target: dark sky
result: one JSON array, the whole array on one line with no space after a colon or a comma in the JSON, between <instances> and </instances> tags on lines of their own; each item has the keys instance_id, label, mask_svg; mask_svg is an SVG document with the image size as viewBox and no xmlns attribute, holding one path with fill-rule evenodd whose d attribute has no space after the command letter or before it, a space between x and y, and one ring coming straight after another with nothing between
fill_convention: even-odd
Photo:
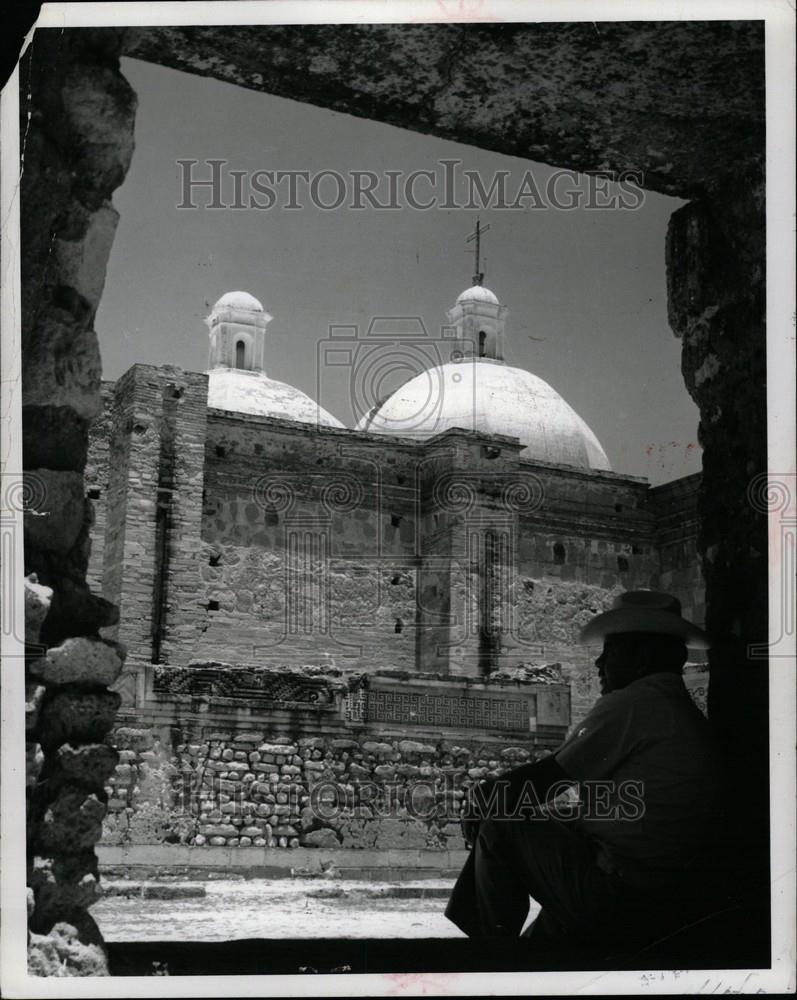
<instances>
[{"instance_id":1,"label":"dark sky","mask_svg":"<svg viewBox=\"0 0 797 1000\"><path fill-rule=\"evenodd\" d=\"M106 378L118 378L132 363L175 364L198 372L207 368L207 330L202 321L223 292L241 288L258 297L274 318L268 329L267 372L317 398L345 424L353 423L346 372L318 370L318 348L332 325L352 325L364 332L373 317L421 317L432 339L438 337L448 308L471 281L473 263L464 245L478 212L465 209L324 211L307 204L300 210L181 210L178 159L227 159L230 169L374 171L433 169L442 158L462 159L462 169L478 170L488 185L496 170L512 171L506 188L513 194L529 168L542 194L552 168L282 99L132 60L123 60L123 70L139 96L135 152L129 175L113 200L121 215L97 322ZM645 476L655 484L700 470L700 450L695 440L698 415L680 376L680 346L667 325L664 247L667 219L681 202L647 192L638 209L483 209L485 283L509 309L506 346L507 363L528 369L551 384L593 428L616 471ZM321 187L322 197L331 198L333 188ZM233 200L229 181L224 198Z\"/></svg>"}]
</instances>

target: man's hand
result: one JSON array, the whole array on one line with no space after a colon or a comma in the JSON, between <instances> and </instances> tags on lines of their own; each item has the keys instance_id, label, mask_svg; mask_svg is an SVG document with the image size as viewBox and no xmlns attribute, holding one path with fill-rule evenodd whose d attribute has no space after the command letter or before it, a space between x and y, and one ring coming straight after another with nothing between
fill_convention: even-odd
<instances>
[{"instance_id":1,"label":"man's hand","mask_svg":"<svg viewBox=\"0 0 797 1000\"><path fill-rule=\"evenodd\" d=\"M549 799L561 794L565 787L574 784L574 780L560 767L552 754L539 761L525 764L504 772L499 776L484 779L471 786L465 799L460 821L464 839L469 847L475 844L481 820L487 818L499 819L514 816L527 816L530 808L533 812Z\"/></svg>"}]
</instances>

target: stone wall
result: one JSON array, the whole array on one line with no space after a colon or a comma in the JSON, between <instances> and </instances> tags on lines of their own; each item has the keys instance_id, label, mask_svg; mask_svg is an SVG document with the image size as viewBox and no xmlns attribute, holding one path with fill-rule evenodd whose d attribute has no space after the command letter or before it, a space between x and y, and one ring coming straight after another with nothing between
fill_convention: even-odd
<instances>
[{"instance_id":1,"label":"stone wall","mask_svg":"<svg viewBox=\"0 0 797 1000\"><path fill-rule=\"evenodd\" d=\"M129 649L128 683L119 685L127 704L135 704L134 671L155 659L176 665L207 659L257 664L432 671L468 676L525 664L557 663L573 686L573 723L580 721L598 695L590 651L578 646L579 629L626 588L676 588L687 613L702 621L702 585L696 551L696 504L700 476L651 490L642 479L518 460L514 442L492 439L491 458L485 458L482 435L455 431L427 444L207 409L205 376L138 364L106 394L106 412L91 432L89 479L114 506L109 519L99 499L94 535L105 525L105 596L121 606L126 615L119 634ZM501 543L499 563L488 571L485 539L491 532ZM165 393L176 386L181 394L171 404L181 418L165 417ZM494 647L485 666L482 643L489 623ZM170 454L179 455L179 483ZM166 497L168 522L158 521ZM483 590L489 578L493 601Z\"/></svg>"},{"instance_id":2,"label":"stone wall","mask_svg":"<svg viewBox=\"0 0 797 1000\"><path fill-rule=\"evenodd\" d=\"M699 441L704 450L703 473L697 497L697 545L706 587L706 626L716 640L709 654L709 714L722 741L734 788L746 787L746 808L732 814L738 856L750 859L737 876L754 891L769 898L769 817L768 504L762 501L767 473L765 186L763 158L736 172L714 178L701 198L683 207L671 217L666 250L670 325L683 344L682 365L686 385L700 409Z\"/></svg>"},{"instance_id":3,"label":"stone wall","mask_svg":"<svg viewBox=\"0 0 797 1000\"><path fill-rule=\"evenodd\" d=\"M22 91L20 133L25 168L20 171L21 198L23 455L27 497L24 518L26 633L27 865L30 971L46 975L98 974L107 970L101 934L87 911L97 892L97 860L94 850L105 811L105 780L116 764L116 752L103 742L119 704L119 695L108 690L121 670L125 649L99 639L98 630L115 622L118 611L86 586L92 510L83 488L89 423L100 411L100 359L93 323L104 282L106 262L118 219L110 196L123 179L132 154L135 95L118 70L118 33L38 32L19 71Z\"/></svg>"},{"instance_id":4,"label":"stone wall","mask_svg":"<svg viewBox=\"0 0 797 1000\"><path fill-rule=\"evenodd\" d=\"M202 727L162 729L138 727L117 728L113 738L120 751L120 763L108 783L109 802L103 840L105 844L146 844L169 843L216 847L411 849L458 850L464 848L459 823L460 804L470 783L549 752L529 746L474 739L380 739L376 736L292 736L274 731L220 731Z\"/></svg>"}]
</instances>

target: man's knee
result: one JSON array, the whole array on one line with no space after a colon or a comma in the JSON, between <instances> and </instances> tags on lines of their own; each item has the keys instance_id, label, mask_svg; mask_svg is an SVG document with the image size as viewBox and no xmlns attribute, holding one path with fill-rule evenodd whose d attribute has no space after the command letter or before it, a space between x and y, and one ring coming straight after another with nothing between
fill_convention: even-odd
<instances>
[{"instance_id":1,"label":"man's knee","mask_svg":"<svg viewBox=\"0 0 797 1000\"><path fill-rule=\"evenodd\" d=\"M534 840L534 824L519 821L513 818L501 818L491 817L483 819L480 823L477 841L481 841L486 847L498 847L509 848L512 844L520 839L526 843Z\"/></svg>"}]
</instances>

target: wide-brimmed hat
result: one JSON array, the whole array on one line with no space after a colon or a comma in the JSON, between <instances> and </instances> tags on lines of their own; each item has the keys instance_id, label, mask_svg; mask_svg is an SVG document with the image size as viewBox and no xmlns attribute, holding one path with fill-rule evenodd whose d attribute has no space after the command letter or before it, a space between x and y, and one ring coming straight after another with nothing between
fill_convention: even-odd
<instances>
[{"instance_id":1,"label":"wide-brimmed hat","mask_svg":"<svg viewBox=\"0 0 797 1000\"><path fill-rule=\"evenodd\" d=\"M711 645L708 635L700 628L682 617L680 602L675 596L661 592L638 590L621 593L615 601L612 609L596 616L580 632L581 643L589 643L613 635L625 633L650 633L680 637L689 648L706 649Z\"/></svg>"}]
</instances>

